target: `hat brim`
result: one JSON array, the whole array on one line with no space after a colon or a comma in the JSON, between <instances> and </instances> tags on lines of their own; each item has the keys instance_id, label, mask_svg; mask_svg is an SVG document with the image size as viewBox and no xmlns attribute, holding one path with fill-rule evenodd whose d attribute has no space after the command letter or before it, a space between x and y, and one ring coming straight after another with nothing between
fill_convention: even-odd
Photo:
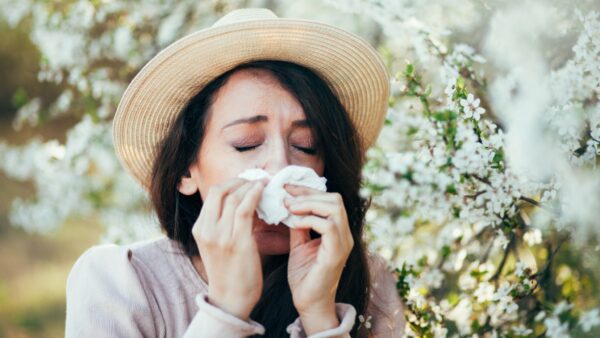
<instances>
[{"instance_id":1,"label":"hat brim","mask_svg":"<svg viewBox=\"0 0 600 338\"><path fill-rule=\"evenodd\" d=\"M118 106L113 123L113 135L116 153L124 167L144 188L148 189L153 162L157 152L156 147L169 130L174 120L191 98L216 77L242 63L258 60L279 60L293 62L313 70L325 80L348 112L359 134L364 151L370 147L381 130L386 112L389 93L389 77L385 66L376 50L360 37L333 26L309 20L276 18L269 20L249 21L208 28L189 35L175 42L160 52L143 67L128 86Z\"/></svg>"}]
</instances>

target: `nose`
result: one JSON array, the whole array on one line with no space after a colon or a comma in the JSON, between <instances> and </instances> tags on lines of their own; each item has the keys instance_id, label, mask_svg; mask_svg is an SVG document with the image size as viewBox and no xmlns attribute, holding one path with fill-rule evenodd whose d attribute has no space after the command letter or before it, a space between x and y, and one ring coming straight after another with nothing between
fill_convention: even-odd
<instances>
[{"instance_id":1,"label":"nose","mask_svg":"<svg viewBox=\"0 0 600 338\"><path fill-rule=\"evenodd\" d=\"M291 164L289 158L289 154L287 150L287 145L286 141L280 138L278 138L272 142L265 156L262 160L262 164L261 168L266 171L271 175L274 175L282 169Z\"/></svg>"}]
</instances>

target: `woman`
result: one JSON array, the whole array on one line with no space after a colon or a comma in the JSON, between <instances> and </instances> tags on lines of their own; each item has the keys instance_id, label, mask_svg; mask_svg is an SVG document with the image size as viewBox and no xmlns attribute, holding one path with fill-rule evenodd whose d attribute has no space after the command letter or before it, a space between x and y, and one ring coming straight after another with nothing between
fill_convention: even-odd
<instances>
[{"instance_id":1,"label":"woman","mask_svg":"<svg viewBox=\"0 0 600 338\"><path fill-rule=\"evenodd\" d=\"M66 336L167 337L244 337L256 335L271 337L400 337L403 332L403 314L394 279L381 258L367 252L362 237L367 202L359 196L360 177L365 151L373 142L383 123L389 90L386 70L376 52L366 42L338 28L306 20L280 19L266 9L244 9L231 12L209 28L188 36L164 49L142 69L125 92L115 116L114 135L117 154L124 166L147 191L166 237L125 246L107 245L95 246L84 253L74 265L67 283ZM306 166L327 179L327 192L300 186L288 185L286 206L292 214L302 216L293 229L281 224L268 226L255 213L265 182L249 181L237 176L246 169L259 168L273 174L290 165Z\"/></svg>"}]
</instances>

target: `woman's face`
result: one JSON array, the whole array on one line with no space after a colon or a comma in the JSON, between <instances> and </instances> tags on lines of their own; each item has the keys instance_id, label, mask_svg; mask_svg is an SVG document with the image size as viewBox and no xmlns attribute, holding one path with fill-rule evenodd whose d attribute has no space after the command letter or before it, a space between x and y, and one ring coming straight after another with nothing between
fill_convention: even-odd
<instances>
[{"instance_id":1,"label":"woman's face","mask_svg":"<svg viewBox=\"0 0 600 338\"><path fill-rule=\"evenodd\" d=\"M183 178L179 188L180 192L190 195L199 190L203 201L211 186L234 178L247 169L260 168L273 175L286 166L293 164L312 168L318 175L323 176L324 166L322 159L315 152L315 143L301 106L294 96L283 88L272 74L265 70L243 69L232 74L224 86L215 94L203 141L200 148L198 160L190 166L191 178ZM260 255L274 255L289 253L289 228L281 224L275 226L266 224L254 214L253 232Z\"/></svg>"}]
</instances>

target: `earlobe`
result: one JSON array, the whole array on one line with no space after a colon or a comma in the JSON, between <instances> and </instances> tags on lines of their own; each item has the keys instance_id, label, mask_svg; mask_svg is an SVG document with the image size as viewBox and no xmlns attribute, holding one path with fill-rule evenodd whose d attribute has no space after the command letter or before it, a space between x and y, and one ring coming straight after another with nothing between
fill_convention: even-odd
<instances>
[{"instance_id":1,"label":"earlobe","mask_svg":"<svg viewBox=\"0 0 600 338\"><path fill-rule=\"evenodd\" d=\"M181 179L177 187L179 192L185 195L192 195L198 191L198 188L191 175L189 171L186 172L186 173Z\"/></svg>"}]
</instances>

